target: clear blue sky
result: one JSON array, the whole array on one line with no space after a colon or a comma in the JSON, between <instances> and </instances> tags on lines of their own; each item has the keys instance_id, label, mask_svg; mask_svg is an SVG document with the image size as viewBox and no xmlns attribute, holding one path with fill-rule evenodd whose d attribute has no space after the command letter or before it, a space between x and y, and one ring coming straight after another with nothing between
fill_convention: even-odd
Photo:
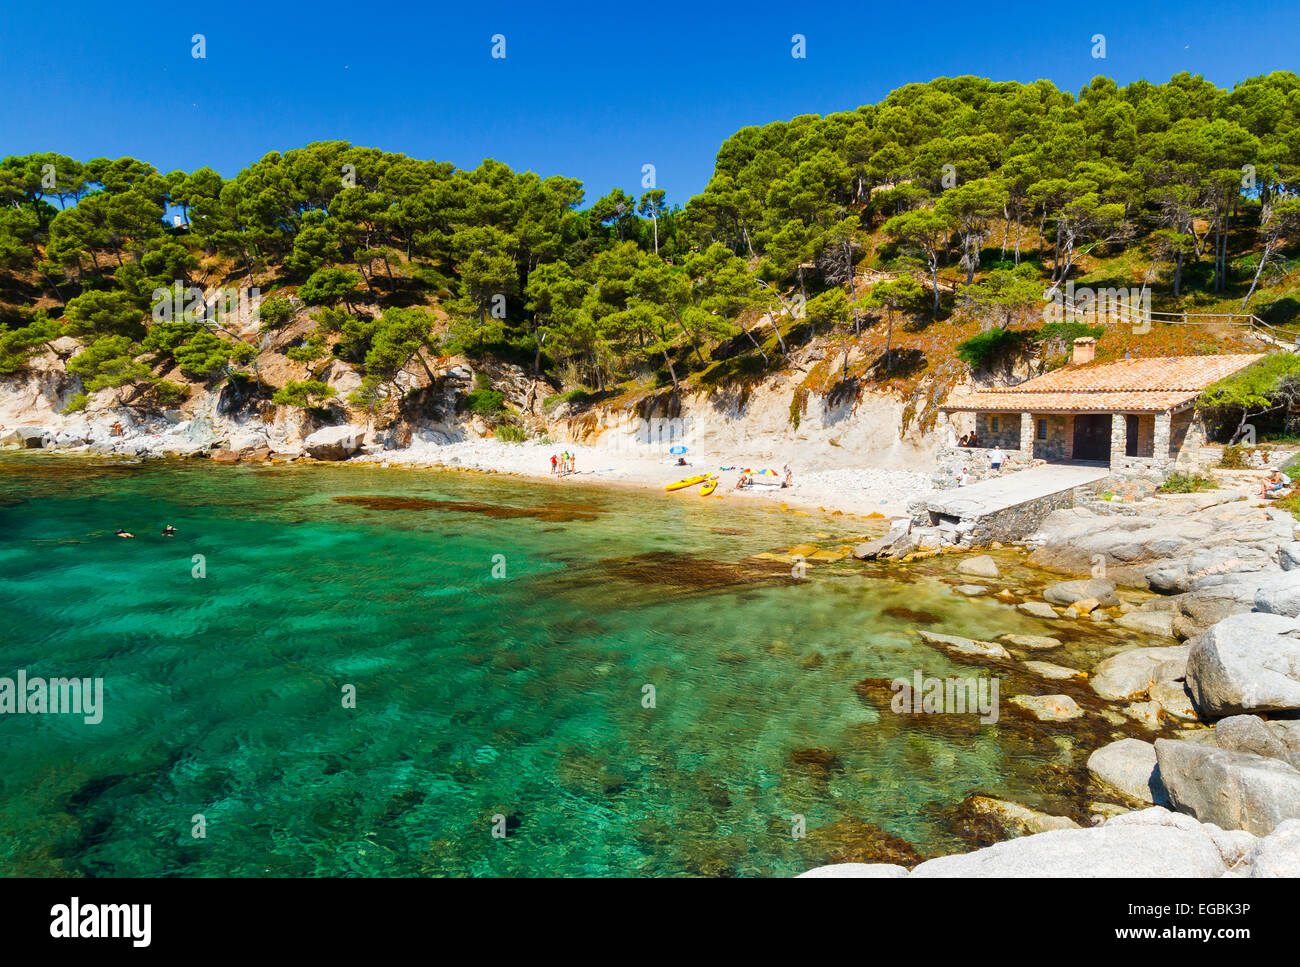
<instances>
[{"instance_id":1,"label":"clear blue sky","mask_svg":"<svg viewBox=\"0 0 1300 967\"><path fill-rule=\"evenodd\" d=\"M617 3L365 2L294 4L236 1L187 12L182 4L149 2L114 5L67 0L51 25L36 8L19 15L11 1L0 28L0 156L51 149L78 158L133 155L165 171L210 165L228 177L266 153L331 138L471 167L490 156L519 169L581 178L590 202L616 185L640 194L641 165L652 162L671 203L683 203L707 182L718 145L738 128L807 113L827 113L873 102L902 84L964 73L1022 82L1045 78L1074 93L1096 74L1161 82L1186 69L1225 87L1254 74L1300 68L1300 10L1294 0L1062 3L796 3ZM791 36L807 36L807 59L791 58ZM491 36L505 34L507 58L491 59ZM191 36L206 35L207 58L191 57ZM1091 37L1106 35L1107 58L1093 59Z\"/></svg>"}]
</instances>

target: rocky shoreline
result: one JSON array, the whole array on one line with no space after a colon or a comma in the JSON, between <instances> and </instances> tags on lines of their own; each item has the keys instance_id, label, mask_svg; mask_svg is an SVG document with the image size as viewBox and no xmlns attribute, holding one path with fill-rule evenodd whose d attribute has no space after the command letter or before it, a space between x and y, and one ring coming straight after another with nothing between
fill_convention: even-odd
<instances>
[{"instance_id":1,"label":"rocky shoreline","mask_svg":"<svg viewBox=\"0 0 1300 967\"><path fill-rule=\"evenodd\" d=\"M909 870L895 864L836 864L809 871L811 877L1111 876L1300 877L1300 543L1294 518L1241 492L1152 499L1119 516L1079 507L1054 512L1024 543L1028 565L1089 576L1046 587L1040 601L1022 601L1014 606L1047 621L1077 627L1085 621L1169 639L1170 645L1120 650L1086 673L1029 656L1038 650L1053 657L1069 652L1052 636L1006 635L992 643L919 630L922 639L966 660L1003 664L1015 660L1051 681L1086 674L1091 693L1106 704L1089 712L1068 694L1016 695L1008 704L1043 721L1068 721L1091 713L1119 724L1128 720L1165 733L1151 741L1127 736L1095 749L1088 758L1093 826L984 798L985 810L1011 839L968 853L928 860ZM956 572L979 584L955 586L955 593L980 596L999 575L992 557L965 557ZM1148 592L1140 604L1130 600L1119 584ZM911 550L902 559L925 559L926 553ZM1005 588L997 594L1009 605L1014 601Z\"/></svg>"}]
</instances>

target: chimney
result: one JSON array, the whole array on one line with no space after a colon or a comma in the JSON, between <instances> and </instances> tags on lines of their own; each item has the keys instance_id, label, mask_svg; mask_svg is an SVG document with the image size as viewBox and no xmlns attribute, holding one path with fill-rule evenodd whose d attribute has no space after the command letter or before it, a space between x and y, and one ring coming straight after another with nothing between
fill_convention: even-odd
<instances>
[{"instance_id":1,"label":"chimney","mask_svg":"<svg viewBox=\"0 0 1300 967\"><path fill-rule=\"evenodd\" d=\"M1095 347L1096 341L1094 337L1086 336L1076 338L1073 342L1073 348L1070 365L1079 365L1091 362L1095 357Z\"/></svg>"}]
</instances>

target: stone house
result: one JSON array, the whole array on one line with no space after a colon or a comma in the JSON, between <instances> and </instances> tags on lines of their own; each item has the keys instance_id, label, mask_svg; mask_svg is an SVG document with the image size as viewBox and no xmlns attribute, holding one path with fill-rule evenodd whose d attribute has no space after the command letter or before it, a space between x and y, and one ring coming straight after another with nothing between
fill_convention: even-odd
<instances>
[{"instance_id":1,"label":"stone house","mask_svg":"<svg viewBox=\"0 0 1300 967\"><path fill-rule=\"evenodd\" d=\"M1080 461L1106 464L1114 471L1164 471L1170 469L1182 453L1205 445L1205 430L1193 407L1197 398L1211 384L1261 359L1263 354L1208 355L1121 360L1094 364L1095 340L1089 337L1076 338L1070 365L1012 386L951 395L940 409L958 434L968 431L971 413L981 448L997 447L1049 462Z\"/></svg>"}]
</instances>

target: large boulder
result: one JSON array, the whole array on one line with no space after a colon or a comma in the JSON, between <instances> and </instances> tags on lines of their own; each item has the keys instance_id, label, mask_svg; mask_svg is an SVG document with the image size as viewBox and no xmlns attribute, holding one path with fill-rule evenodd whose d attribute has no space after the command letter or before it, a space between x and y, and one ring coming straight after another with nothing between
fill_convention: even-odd
<instances>
[{"instance_id":1,"label":"large boulder","mask_svg":"<svg viewBox=\"0 0 1300 967\"><path fill-rule=\"evenodd\" d=\"M17 435L17 445L23 449L33 449L42 448L53 445L55 437L53 433L41 427L17 427L15 431Z\"/></svg>"},{"instance_id":2,"label":"large boulder","mask_svg":"<svg viewBox=\"0 0 1300 967\"><path fill-rule=\"evenodd\" d=\"M1155 744L1161 780L1174 807L1203 821L1227 829L1243 829L1260 836L1266 836L1285 820L1300 819L1300 772L1283 761L1254 754L1178 740L1158 739Z\"/></svg>"},{"instance_id":3,"label":"large boulder","mask_svg":"<svg viewBox=\"0 0 1300 967\"><path fill-rule=\"evenodd\" d=\"M1262 612L1294 618L1300 616L1300 570L1289 570L1261 579L1254 598L1255 607Z\"/></svg>"},{"instance_id":4,"label":"large boulder","mask_svg":"<svg viewBox=\"0 0 1300 967\"><path fill-rule=\"evenodd\" d=\"M799 878L893 878L906 877L909 871L904 867L892 864L841 863L818 867L799 875Z\"/></svg>"},{"instance_id":5,"label":"large boulder","mask_svg":"<svg viewBox=\"0 0 1300 967\"><path fill-rule=\"evenodd\" d=\"M1300 877L1300 820L1285 820L1264 838L1243 830L1229 830L1159 806L1113 815L1098 827L1048 831L1009 840L975 852L944 857L919 864L909 873L899 865L847 863L817 868L802 876L816 878L845 877L920 877L924 878L1043 877Z\"/></svg>"},{"instance_id":6,"label":"large boulder","mask_svg":"<svg viewBox=\"0 0 1300 967\"><path fill-rule=\"evenodd\" d=\"M998 843L975 852L930 860L917 866L910 875L915 878L1007 877L1014 878L1054 878L1219 877L1228 870L1223 855L1214 839L1194 823L1162 825L1116 822L1124 817L1116 817L1098 828L1051 831Z\"/></svg>"},{"instance_id":7,"label":"large boulder","mask_svg":"<svg viewBox=\"0 0 1300 967\"><path fill-rule=\"evenodd\" d=\"M1173 670L1181 667L1186 661L1191 650L1189 645L1132 649L1107 658L1094 668L1090 685L1100 697L1114 701L1134 699L1146 695L1151 686L1158 681L1180 677Z\"/></svg>"},{"instance_id":8,"label":"large boulder","mask_svg":"<svg viewBox=\"0 0 1300 967\"><path fill-rule=\"evenodd\" d=\"M1187 664L1187 686L1202 714L1215 717L1254 712L1300 710L1300 624L1295 619L1269 613L1252 613L1231 616L1219 622L1190 642L1190 653Z\"/></svg>"},{"instance_id":9,"label":"large boulder","mask_svg":"<svg viewBox=\"0 0 1300 967\"><path fill-rule=\"evenodd\" d=\"M1128 738L1113 742L1094 751L1087 760L1087 767L1092 777L1102 788L1128 803L1164 805L1169 801L1161 780L1155 748L1152 744L1136 739Z\"/></svg>"},{"instance_id":10,"label":"large boulder","mask_svg":"<svg viewBox=\"0 0 1300 967\"><path fill-rule=\"evenodd\" d=\"M365 432L363 428L350 425L323 428L312 433L302 444L306 455L318 460L343 460L359 452L364 442Z\"/></svg>"},{"instance_id":11,"label":"large boulder","mask_svg":"<svg viewBox=\"0 0 1300 967\"><path fill-rule=\"evenodd\" d=\"M1085 599L1096 599L1099 607L1117 607L1120 603L1113 582L1099 579L1085 579L1062 582L1047 587L1043 592L1043 596L1046 601L1062 605L1069 605Z\"/></svg>"},{"instance_id":12,"label":"large boulder","mask_svg":"<svg viewBox=\"0 0 1300 967\"><path fill-rule=\"evenodd\" d=\"M1300 570L1300 541L1293 541L1282 545L1279 549L1279 558L1281 566L1284 571L1295 571Z\"/></svg>"}]
</instances>

